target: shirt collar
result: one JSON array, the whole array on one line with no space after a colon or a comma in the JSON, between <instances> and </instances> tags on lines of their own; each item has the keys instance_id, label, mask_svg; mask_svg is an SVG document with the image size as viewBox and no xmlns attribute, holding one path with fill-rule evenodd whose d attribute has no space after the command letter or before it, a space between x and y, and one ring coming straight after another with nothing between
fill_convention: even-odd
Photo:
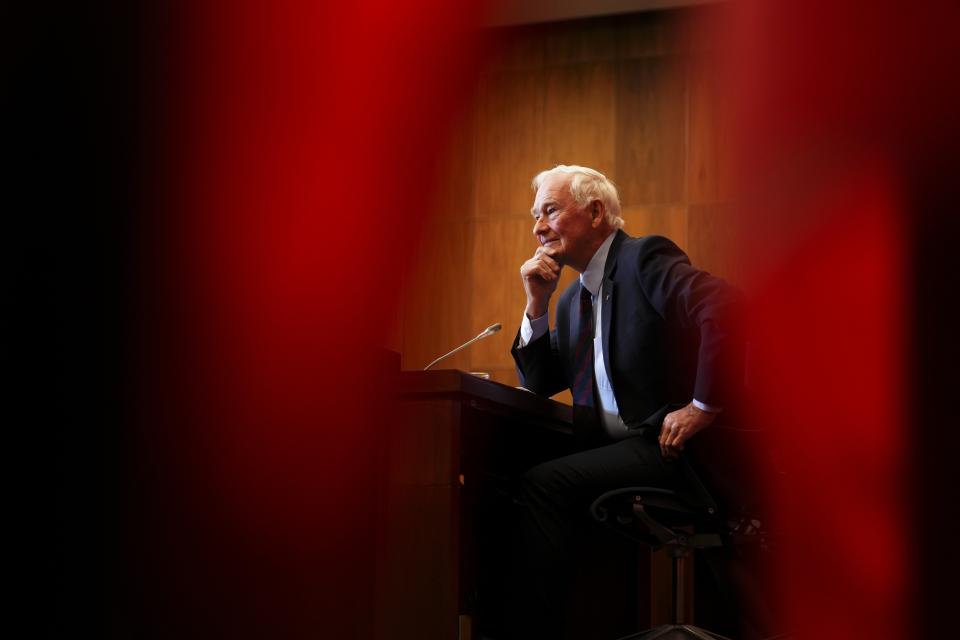
<instances>
[{"instance_id":1,"label":"shirt collar","mask_svg":"<svg viewBox=\"0 0 960 640\"><path fill-rule=\"evenodd\" d=\"M600 246L591 259L586 269L580 276L580 282L583 287L589 290L594 297L598 294L602 281L607 257L614 238L617 232L613 230Z\"/></svg>"}]
</instances>

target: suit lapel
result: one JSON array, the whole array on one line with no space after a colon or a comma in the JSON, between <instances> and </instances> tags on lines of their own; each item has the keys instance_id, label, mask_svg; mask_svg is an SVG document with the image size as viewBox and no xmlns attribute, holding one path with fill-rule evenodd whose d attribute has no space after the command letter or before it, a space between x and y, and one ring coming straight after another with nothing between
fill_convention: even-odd
<instances>
[{"instance_id":1,"label":"suit lapel","mask_svg":"<svg viewBox=\"0 0 960 640\"><path fill-rule=\"evenodd\" d=\"M618 230L609 250L605 264L602 288L602 315L601 319L602 333L602 342L604 365L608 379L613 385L613 378L611 373L610 342L614 324L612 320L616 306L616 284L613 279L616 270L617 256L623 241L627 236L622 230Z\"/></svg>"}]
</instances>

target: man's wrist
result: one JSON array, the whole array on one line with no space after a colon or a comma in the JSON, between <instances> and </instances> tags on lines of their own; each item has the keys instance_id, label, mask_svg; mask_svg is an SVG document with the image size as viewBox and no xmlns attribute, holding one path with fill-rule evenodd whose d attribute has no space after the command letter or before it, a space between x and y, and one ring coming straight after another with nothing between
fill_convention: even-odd
<instances>
[{"instance_id":1,"label":"man's wrist","mask_svg":"<svg viewBox=\"0 0 960 640\"><path fill-rule=\"evenodd\" d=\"M548 321L545 314L536 318L531 318L525 314L522 320L521 324L519 340L517 347L522 348L526 346L531 342L541 337L549 331Z\"/></svg>"},{"instance_id":2,"label":"man's wrist","mask_svg":"<svg viewBox=\"0 0 960 640\"><path fill-rule=\"evenodd\" d=\"M536 304L529 301L524 312L531 321L539 318L546 314L548 310L548 304Z\"/></svg>"},{"instance_id":3,"label":"man's wrist","mask_svg":"<svg viewBox=\"0 0 960 640\"><path fill-rule=\"evenodd\" d=\"M713 405L709 405L700 401L694 398L691 403L692 407L701 412L711 414L716 414L721 412L723 408Z\"/></svg>"}]
</instances>

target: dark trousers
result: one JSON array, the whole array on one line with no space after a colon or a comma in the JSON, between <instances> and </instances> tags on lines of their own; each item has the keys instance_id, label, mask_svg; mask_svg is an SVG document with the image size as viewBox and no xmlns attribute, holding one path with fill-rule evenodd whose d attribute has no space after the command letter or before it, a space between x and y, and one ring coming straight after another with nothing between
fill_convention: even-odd
<instances>
[{"instance_id":1,"label":"dark trousers","mask_svg":"<svg viewBox=\"0 0 960 640\"><path fill-rule=\"evenodd\" d=\"M517 493L517 511L507 619L508 637L519 640L554 639L564 638L564 610L571 579L571 561L579 536L589 519L588 506L605 491L628 486L649 486L675 490L695 503L702 501L701 479L715 499L733 512L743 509L754 513L759 506L758 499L748 488L757 484L753 447L746 446L743 433L714 428L700 432L685 454L690 462L663 460L656 438L640 436L600 446L540 464L523 474ZM704 556L723 594L724 606L734 618L739 631L735 635L743 639L767 637L777 626L771 607L769 585L772 557L755 549L744 550L719 549ZM690 470L696 469L697 479L691 480Z\"/></svg>"},{"instance_id":2,"label":"dark trousers","mask_svg":"<svg viewBox=\"0 0 960 640\"><path fill-rule=\"evenodd\" d=\"M641 437L634 437L546 462L531 469L521 478L517 499L519 508L512 570L511 591L507 620L511 638L530 640L562 638L565 602L571 574L570 561L578 530L582 531L591 502L606 491L627 486L649 486L683 490L686 484L679 464L662 459L657 441Z\"/></svg>"}]
</instances>

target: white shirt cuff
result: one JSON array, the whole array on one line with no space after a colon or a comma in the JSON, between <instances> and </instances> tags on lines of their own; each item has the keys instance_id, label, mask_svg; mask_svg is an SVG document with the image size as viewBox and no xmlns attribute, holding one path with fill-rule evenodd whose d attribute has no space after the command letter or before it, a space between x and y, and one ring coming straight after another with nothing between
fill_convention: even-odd
<instances>
[{"instance_id":1,"label":"white shirt cuff","mask_svg":"<svg viewBox=\"0 0 960 640\"><path fill-rule=\"evenodd\" d=\"M531 321L524 313L520 329L520 336L518 348L522 348L546 334L549 328L548 321L548 314L545 314Z\"/></svg>"},{"instance_id":2,"label":"white shirt cuff","mask_svg":"<svg viewBox=\"0 0 960 640\"><path fill-rule=\"evenodd\" d=\"M694 398L692 402L694 406L703 411L711 413L718 413L722 411L722 408L714 406L701 402Z\"/></svg>"}]
</instances>

